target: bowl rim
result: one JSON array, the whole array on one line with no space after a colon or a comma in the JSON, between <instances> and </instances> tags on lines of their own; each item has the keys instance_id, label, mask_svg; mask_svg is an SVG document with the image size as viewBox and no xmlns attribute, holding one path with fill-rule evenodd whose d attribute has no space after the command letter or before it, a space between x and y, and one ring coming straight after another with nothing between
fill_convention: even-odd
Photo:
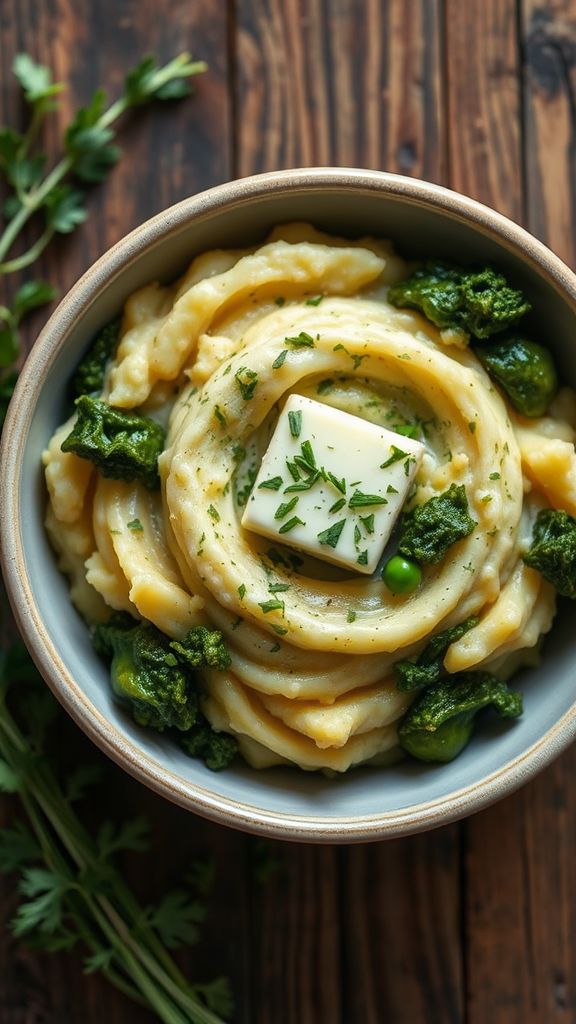
<instances>
[{"instance_id":1,"label":"bowl rim","mask_svg":"<svg viewBox=\"0 0 576 1024\"><path fill-rule=\"evenodd\" d=\"M141 224L102 255L70 289L41 331L19 377L4 427L0 457L0 528L2 535L2 562L6 587L14 615L32 656L49 687L79 727L111 759L158 794L187 809L226 826L287 840L326 843L369 841L410 834L443 825L481 809L512 792L556 758L576 738L576 703L532 745L487 776L448 794L426 802L373 815L320 817L271 811L225 797L169 771L124 736L89 700L67 669L41 621L27 574L19 515L19 499L23 453L41 382L68 338L77 312L89 310L103 289L109 286L124 270L165 239L224 208L230 210L265 197L290 191L335 191L378 192L444 213L454 220L465 220L509 251L515 251L553 287L576 313L576 276L551 250L513 221L473 199L436 184L391 173L358 168L314 167L268 172L222 184L185 199Z\"/></svg>"}]
</instances>

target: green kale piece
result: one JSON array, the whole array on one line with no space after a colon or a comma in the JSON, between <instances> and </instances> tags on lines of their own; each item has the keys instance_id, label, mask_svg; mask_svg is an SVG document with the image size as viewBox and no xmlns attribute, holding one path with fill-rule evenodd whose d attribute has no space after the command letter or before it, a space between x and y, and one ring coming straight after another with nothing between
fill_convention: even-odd
<instances>
[{"instance_id":1,"label":"green kale piece","mask_svg":"<svg viewBox=\"0 0 576 1024\"><path fill-rule=\"evenodd\" d=\"M212 728L201 714L195 726L181 737L181 745L190 756L201 758L210 770L219 771L227 767L236 756L238 745L236 738L228 734L217 732Z\"/></svg>"},{"instance_id":2,"label":"green kale piece","mask_svg":"<svg viewBox=\"0 0 576 1024\"><path fill-rule=\"evenodd\" d=\"M443 665L444 656L449 646L460 639L466 632L478 624L479 619L475 617L470 617L460 624L447 628L434 636L422 651L415 662L411 661L399 661L394 666L397 689L408 692L418 690L435 683L446 674Z\"/></svg>"},{"instance_id":3,"label":"green kale piece","mask_svg":"<svg viewBox=\"0 0 576 1024\"><path fill-rule=\"evenodd\" d=\"M150 490L158 488L159 480L157 464L158 458L163 449L165 434L163 428L153 420L129 411L118 410L101 401L85 394L76 399L77 419L71 432L61 445L62 451L72 452L96 465L104 476L129 481L139 481Z\"/></svg>"},{"instance_id":4,"label":"green kale piece","mask_svg":"<svg viewBox=\"0 0 576 1024\"><path fill-rule=\"evenodd\" d=\"M169 646L176 654L180 662L192 668L207 667L223 670L229 667L231 663L231 657L225 646L223 635L220 630L212 629L202 626L191 627L182 641L172 641Z\"/></svg>"},{"instance_id":5,"label":"green kale piece","mask_svg":"<svg viewBox=\"0 0 576 1024\"><path fill-rule=\"evenodd\" d=\"M431 762L449 762L462 752L472 735L475 716L481 709L491 706L503 717L515 718L521 715L523 708L522 695L508 689L506 684L487 672L470 672L447 677L427 689L415 700L402 720L398 729L399 745L416 759Z\"/></svg>"},{"instance_id":6,"label":"green kale piece","mask_svg":"<svg viewBox=\"0 0 576 1024\"><path fill-rule=\"evenodd\" d=\"M427 262L408 278L392 286L388 292L388 300L395 306L419 309L438 328L455 330L467 336L483 339L508 328L514 324L532 308L521 292L511 287L504 276L490 267L479 269L467 269L440 262Z\"/></svg>"},{"instance_id":7,"label":"green kale piece","mask_svg":"<svg viewBox=\"0 0 576 1024\"><path fill-rule=\"evenodd\" d=\"M507 395L514 408L527 417L536 417L544 415L558 388L557 372L550 352L543 346L520 335L509 335L492 343L480 345L475 348L475 354L482 363L490 376L498 382Z\"/></svg>"},{"instance_id":8,"label":"green kale piece","mask_svg":"<svg viewBox=\"0 0 576 1024\"><path fill-rule=\"evenodd\" d=\"M111 682L113 691L120 702L127 706L138 724L162 731L171 726L185 732L197 723L199 713L199 698L191 675L179 664L175 653L171 651L169 639L153 626L136 623L128 616L114 616L108 623L95 626L92 635L94 649L103 657L111 660Z\"/></svg>"},{"instance_id":9,"label":"green kale piece","mask_svg":"<svg viewBox=\"0 0 576 1024\"><path fill-rule=\"evenodd\" d=\"M559 594L572 599L576 600L576 518L563 511L547 509L539 511L534 527L531 546L524 556L525 563L538 571L555 587Z\"/></svg>"},{"instance_id":10,"label":"green kale piece","mask_svg":"<svg viewBox=\"0 0 576 1024\"><path fill-rule=\"evenodd\" d=\"M422 564L434 564L440 562L451 545L469 535L477 524L469 515L467 498L464 485L452 484L447 491L404 514L402 521L400 538L398 549L401 554Z\"/></svg>"},{"instance_id":11,"label":"green kale piece","mask_svg":"<svg viewBox=\"0 0 576 1024\"><path fill-rule=\"evenodd\" d=\"M115 351L118 342L121 320L117 319L103 328L97 336L91 347L78 366L71 384L73 395L78 396L88 394L101 393L104 384L106 364Z\"/></svg>"}]
</instances>

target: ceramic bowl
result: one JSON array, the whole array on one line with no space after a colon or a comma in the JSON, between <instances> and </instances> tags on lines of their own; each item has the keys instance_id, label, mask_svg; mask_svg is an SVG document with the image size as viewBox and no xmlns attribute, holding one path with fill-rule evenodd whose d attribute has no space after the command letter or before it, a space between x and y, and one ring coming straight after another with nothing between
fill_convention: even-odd
<instances>
[{"instance_id":1,"label":"ceramic bowl","mask_svg":"<svg viewBox=\"0 0 576 1024\"><path fill-rule=\"evenodd\" d=\"M354 237L366 233L393 239L403 253L492 262L523 286L533 302L535 327L557 355L563 379L576 386L576 278L556 256L517 225L474 201L440 187L417 180L365 170L318 168L265 174L225 184L184 201L145 223L104 255L68 293L40 335L19 380L4 430L0 507L5 576L15 614L31 652L47 683L76 722L106 754L156 792L192 811L229 826L291 840L345 842L383 838L428 829L475 811L513 791L557 756L575 736L576 659L568 609L561 609L539 667L525 672L515 681L525 694L525 715L510 728L494 723L482 729L463 754L451 764L433 768L407 760L385 769L357 769L335 779L286 768L258 772L240 763L217 775L184 754L172 740L136 726L111 698L106 670L91 648L86 627L70 606L66 583L58 571L43 528L45 497L39 454L60 420L68 377L96 331L117 314L129 293L153 279L171 280L197 253L217 247L242 246L259 241L274 224L305 219L324 229Z\"/></svg>"}]
</instances>

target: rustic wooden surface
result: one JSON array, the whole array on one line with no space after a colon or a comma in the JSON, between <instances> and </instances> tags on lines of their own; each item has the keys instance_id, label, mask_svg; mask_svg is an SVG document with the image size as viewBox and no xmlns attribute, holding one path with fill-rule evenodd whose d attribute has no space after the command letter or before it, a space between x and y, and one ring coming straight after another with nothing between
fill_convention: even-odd
<instances>
[{"instance_id":1,"label":"rustic wooden surface","mask_svg":"<svg viewBox=\"0 0 576 1024\"><path fill-rule=\"evenodd\" d=\"M527 225L573 266L576 262L576 3L572 0L194 0L0 0L0 122L12 122L22 114L9 68L14 53L25 49L71 83L68 111L102 82L114 94L124 69L150 50L165 59L186 47L211 64L192 101L144 113L122 133L126 156L107 184L91 193L89 223L45 258L43 273L65 290L97 255L140 221L186 195L239 174L288 166L328 163L368 166L426 177L471 194ZM576 1021L576 750L572 750L516 795L465 822L409 839L357 847L319 848L260 842L202 821L166 804L112 768L116 807L146 812L154 822L158 854L142 868L137 857L125 866L145 897L175 878L193 851L214 853L220 880L200 947L189 951L182 961L193 976L229 973L236 993L238 1024L569 1024ZM13 943L4 927L0 929L0 1024L143 1024L152 1019L98 979L81 975L80 962L71 956L38 956ZM0 880L0 920L9 920L14 904L12 881Z\"/></svg>"}]
</instances>

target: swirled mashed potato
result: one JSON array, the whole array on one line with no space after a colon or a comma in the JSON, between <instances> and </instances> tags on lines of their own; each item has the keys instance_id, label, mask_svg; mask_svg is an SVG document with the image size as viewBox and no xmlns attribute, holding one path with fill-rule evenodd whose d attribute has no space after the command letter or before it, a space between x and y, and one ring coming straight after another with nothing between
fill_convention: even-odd
<instances>
[{"instance_id":1,"label":"swirled mashed potato","mask_svg":"<svg viewBox=\"0 0 576 1024\"><path fill-rule=\"evenodd\" d=\"M236 734L244 757L257 767L289 761L305 769L345 770L358 763L385 758L397 746L396 725L412 698L395 687L391 666L398 660L416 656L432 633L477 615L479 623L448 649L444 665L451 672L487 667L505 677L527 660L554 619L554 588L521 561L536 513L546 504L576 513L574 395L564 389L547 417L528 421L513 413L470 350L444 344L437 330L419 314L394 308L386 302L386 287L407 275L407 267L387 243L366 239L353 243L318 233L308 226L294 225L275 230L260 248L241 251L215 251L199 256L175 286L147 285L129 298L124 309L120 343L107 374L104 399L118 409L136 409L163 420L168 428L166 447L160 459L161 492L104 477L89 463L59 449L71 423L57 430L44 456L50 498L46 525L63 569L70 575L73 602L90 622L104 619L112 608L149 621L171 637L182 637L191 626L208 623L222 630L233 659L230 671L203 671L204 713L215 728ZM393 596L380 580L346 573L241 529L240 520L257 469L285 398L295 392L391 428L419 422L426 450L410 501L418 505L455 483L464 484L475 529L450 548L440 564L426 567L420 589L407 596ZM257 386L248 402L237 385L236 372L247 366L257 374ZM287 350L285 339L304 331L315 339L314 346ZM270 595L282 590L282 607L267 611Z\"/></svg>"}]
</instances>

